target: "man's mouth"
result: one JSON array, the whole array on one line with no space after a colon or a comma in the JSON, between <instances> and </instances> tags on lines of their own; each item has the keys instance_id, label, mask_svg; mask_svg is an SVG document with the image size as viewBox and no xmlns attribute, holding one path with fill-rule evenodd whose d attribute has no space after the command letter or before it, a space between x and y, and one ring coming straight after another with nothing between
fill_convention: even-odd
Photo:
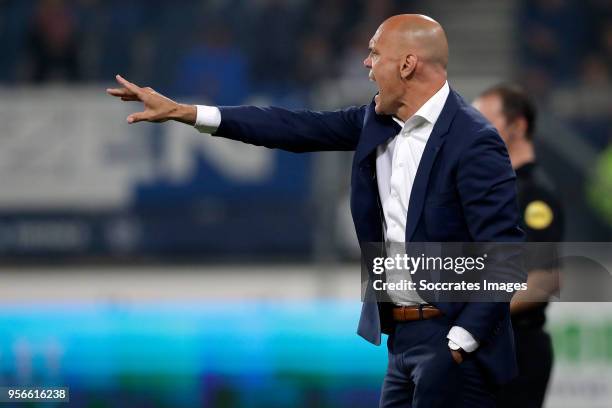
<instances>
[{"instance_id":1,"label":"man's mouth","mask_svg":"<svg viewBox=\"0 0 612 408\"><path fill-rule=\"evenodd\" d=\"M379 104L380 98L380 87L378 90L378 93L375 95L374 100L375 104ZM369 80L376 83L376 80L371 70L370 69L368 76Z\"/></svg>"}]
</instances>

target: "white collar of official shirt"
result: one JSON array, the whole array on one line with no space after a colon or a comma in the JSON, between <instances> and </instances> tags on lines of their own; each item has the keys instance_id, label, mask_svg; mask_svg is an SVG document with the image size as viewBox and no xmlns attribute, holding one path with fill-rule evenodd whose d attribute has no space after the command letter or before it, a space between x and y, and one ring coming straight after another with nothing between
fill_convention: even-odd
<instances>
[{"instance_id":1,"label":"white collar of official shirt","mask_svg":"<svg viewBox=\"0 0 612 408\"><path fill-rule=\"evenodd\" d=\"M440 115L450 92L450 89L447 81L445 81L444 85L427 101L405 122L403 122L394 116L391 118L402 127L400 134L402 134L409 137L410 132L421 126L426 122L433 126Z\"/></svg>"}]
</instances>

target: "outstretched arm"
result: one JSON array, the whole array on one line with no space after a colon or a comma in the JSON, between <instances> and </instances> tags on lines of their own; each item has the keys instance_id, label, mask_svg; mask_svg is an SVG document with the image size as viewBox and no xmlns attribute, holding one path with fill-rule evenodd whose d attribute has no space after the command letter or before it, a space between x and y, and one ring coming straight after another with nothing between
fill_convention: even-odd
<instances>
[{"instance_id":1,"label":"outstretched arm","mask_svg":"<svg viewBox=\"0 0 612 408\"><path fill-rule=\"evenodd\" d=\"M321 112L305 110L290 110L274 107L235 106L237 107L219 107L220 121L217 128L209 126L196 126L200 129L217 135L251 144L297 152L343 150L354 150L358 142L365 114L365 106L348 108L342 110ZM173 120L192 125L201 121L198 115L205 111L202 107L177 103L147 87L140 87L117 75L116 79L123 86L119 88L108 88L107 93L124 101L141 101L144 105L144 111L130 114L127 118L128 124L142 121L159 122Z\"/></svg>"},{"instance_id":2,"label":"outstretched arm","mask_svg":"<svg viewBox=\"0 0 612 408\"><path fill-rule=\"evenodd\" d=\"M221 122L218 128L213 134L251 144L295 152L327 151L354 150L358 142L365 112L365 107L352 107L341 110L333 111L290 110L274 107L237 106L239 107L220 107Z\"/></svg>"}]
</instances>

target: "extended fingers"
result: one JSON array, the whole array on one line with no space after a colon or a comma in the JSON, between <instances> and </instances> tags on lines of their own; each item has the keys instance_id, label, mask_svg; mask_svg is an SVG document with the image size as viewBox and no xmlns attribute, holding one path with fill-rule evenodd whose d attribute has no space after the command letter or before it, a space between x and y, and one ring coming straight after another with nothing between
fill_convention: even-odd
<instances>
[{"instance_id":1,"label":"extended fingers","mask_svg":"<svg viewBox=\"0 0 612 408\"><path fill-rule=\"evenodd\" d=\"M149 110L145 110L145 111L133 113L127 117L127 122L131 124L134 123L143 121L159 123L167 120L167 118L161 117L158 113Z\"/></svg>"},{"instance_id":2,"label":"extended fingers","mask_svg":"<svg viewBox=\"0 0 612 408\"><path fill-rule=\"evenodd\" d=\"M132 123L134 123L142 121L146 121L150 120L150 115L146 112L136 112L138 113L133 113L128 116L127 118L127 122L131 124Z\"/></svg>"},{"instance_id":3,"label":"extended fingers","mask_svg":"<svg viewBox=\"0 0 612 408\"><path fill-rule=\"evenodd\" d=\"M141 88L134 84L128 81L119 75L116 75L116 79L118 83L119 83L128 90L137 95L141 94L143 92L142 88Z\"/></svg>"},{"instance_id":4,"label":"extended fingers","mask_svg":"<svg viewBox=\"0 0 612 408\"><path fill-rule=\"evenodd\" d=\"M123 101L142 101L146 109L142 112L131 113L126 119L129 124L143 121L156 122L163 122L168 120L167 112L171 111L176 103L169 99L158 93L150 87L140 87L128 81L119 75L116 75L116 80L123 87L119 88L107 88L106 91L108 94L119 98Z\"/></svg>"},{"instance_id":5,"label":"extended fingers","mask_svg":"<svg viewBox=\"0 0 612 408\"><path fill-rule=\"evenodd\" d=\"M134 92L131 91L126 88L108 88L107 87L106 92L110 95L118 97L122 97L135 96Z\"/></svg>"}]
</instances>

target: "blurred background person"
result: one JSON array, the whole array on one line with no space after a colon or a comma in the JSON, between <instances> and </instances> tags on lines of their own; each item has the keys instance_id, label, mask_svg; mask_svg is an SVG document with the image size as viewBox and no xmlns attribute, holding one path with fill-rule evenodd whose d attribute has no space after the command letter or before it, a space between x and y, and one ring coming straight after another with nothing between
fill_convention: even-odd
<instances>
[{"instance_id":1,"label":"blurred background person","mask_svg":"<svg viewBox=\"0 0 612 408\"><path fill-rule=\"evenodd\" d=\"M528 243L539 242L549 243L560 242L563 236L563 211L554 186L537 163L534 141L536 121L536 107L525 92L518 85L502 84L487 89L472 103L496 128L506 144L512 165L517 175L517 189L522 228L526 234ZM547 244L537 246L528 244L526 250L526 265L529 273L527 291L517 293L513 296L510 307L519 371L519 376L501 388L497 401L498 407L542 407L553 364L553 350L550 335L543 329L546 321L545 311L548 305L548 296L558 292L558 270L552 270L555 250Z\"/></svg>"},{"instance_id":2,"label":"blurred background person","mask_svg":"<svg viewBox=\"0 0 612 408\"><path fill-rule=\"evenodd\" d=\"M78 35L78 29L73 11L64 0L46 0L39 3L29 25L28 44L31 63L31 79L36 82L40 82L57 80L74 81L80 79L81 74L78 56L79 48Z\"/></svg>"}]
</instances>

